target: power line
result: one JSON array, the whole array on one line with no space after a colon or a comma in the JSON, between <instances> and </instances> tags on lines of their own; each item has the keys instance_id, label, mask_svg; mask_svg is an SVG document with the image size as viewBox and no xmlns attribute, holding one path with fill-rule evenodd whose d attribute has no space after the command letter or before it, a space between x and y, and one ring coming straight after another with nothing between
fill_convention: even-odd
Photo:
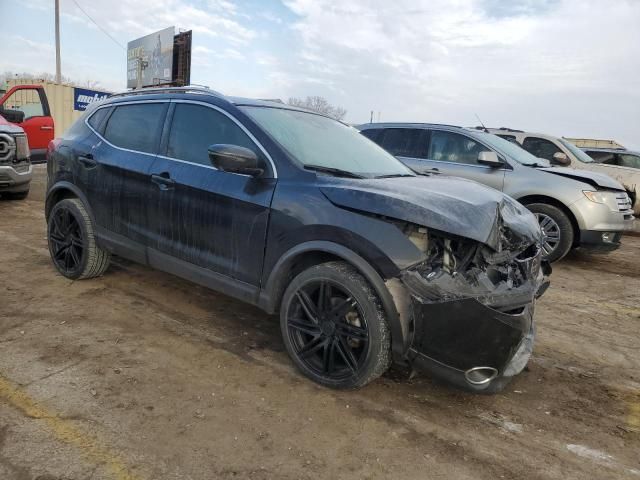
<instances>
[{"instance_id":1,"label":"power line","mask_svg":"<svg viewBox=\"0 0 640 480\"><path fill-rule=\"evenodd\" d=\"M114 42L120 47L124 50L126 50L126 48L121 44L107 31L103 28L84 10L79 4L76 0L72 0L73 2L84 15L92 22L106 35Z\"/></svg>"}]
</instances>

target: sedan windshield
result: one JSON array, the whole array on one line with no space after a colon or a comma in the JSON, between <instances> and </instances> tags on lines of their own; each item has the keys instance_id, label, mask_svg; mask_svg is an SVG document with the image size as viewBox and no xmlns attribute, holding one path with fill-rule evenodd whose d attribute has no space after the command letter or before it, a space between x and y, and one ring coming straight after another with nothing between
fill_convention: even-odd
<instances>
[{"instance_id":1,"label":"sedan windshield","mask_svg":"<svg viewBox=\"0 0 640 480\"><path fill-rule=\"evenodd\" d=\"M591 157L582 150L575 145L561 138L557 139L580 161L586 163L592 163L595 161Z\"/></svg>"},{"instance_id":2,"label":"sedan windshield","mask_svg":"<svg viewBox=\"0 0 640 480\"><path fill-rule=\"evenodd\" d=\"M475 132L473 133L479 137L479 139L508 157L524 165L546 167L550 166L547 160L539 158L524 150L520 145L504 139L496 135L483 132Z\"/></svg>"},{"instance_id":3,"label":"sedan windshield","mask_svg":"<svg viewBox=\"0 0 640 480\"><path fill-rule=\"evenodd\" d=\"M355 129L335 120L316 114L281 108L249 106L239 107L269 134L295 159L301 163L305 168L326 174L356 178L360 177L364 178L398 176L414 176L415 174L394 157L362 135Z\"/></svg>"}]
</instances>

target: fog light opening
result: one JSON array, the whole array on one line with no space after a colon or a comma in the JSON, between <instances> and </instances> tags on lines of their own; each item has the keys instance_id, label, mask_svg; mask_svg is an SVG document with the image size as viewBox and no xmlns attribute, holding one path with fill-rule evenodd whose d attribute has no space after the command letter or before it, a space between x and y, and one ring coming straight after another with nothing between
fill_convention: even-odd
<instances>
[{"instance_id":1,"label":"fog light opening","mask_svg":"<svg viewBox=\"0 0 640 480\"><path fill-rule=\"evenodd\" d=\"M468 382L473 385L483 385L487 384L497 377L498 372L495 368L489 367L475 367L466 371L464 375L467 381Z\"/></svg>"},{"instance_id":2,"label":"fog light opening","mask_svg":"<svg viewBox=\"0 0 640 480\"><path fill-rule=\"evenodd\" d=\"M615 233L611 232L603 232L602 235L602 241L606 243L611 243L613 242L615 237Z\"/></svg>"}]
</instances>

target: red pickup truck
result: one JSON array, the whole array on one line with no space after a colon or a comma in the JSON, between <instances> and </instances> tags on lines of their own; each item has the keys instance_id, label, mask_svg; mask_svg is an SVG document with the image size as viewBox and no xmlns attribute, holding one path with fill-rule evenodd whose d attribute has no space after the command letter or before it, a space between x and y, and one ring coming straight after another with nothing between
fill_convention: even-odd
<instances>
[{"instance_id":1,"label":"red pickup truck","mask_svg":"<svg viewBox=\"0 0 640 480\"><path fill-rule=\"evenodd\" d=\"M27 136L32 162L45 161L48 143L54 138L54 125L45 91L43 85L30 85L26 84L12 87L0 99L0 114L6 121L22 128Z\"/></svg>"}]
</instances>

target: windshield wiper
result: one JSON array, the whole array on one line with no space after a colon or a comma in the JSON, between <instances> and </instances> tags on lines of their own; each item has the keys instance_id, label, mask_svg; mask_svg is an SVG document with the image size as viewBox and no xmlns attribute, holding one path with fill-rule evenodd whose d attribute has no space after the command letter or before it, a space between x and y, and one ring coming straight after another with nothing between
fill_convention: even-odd
<instances>
[{"instance_id":1,"label":"windshield wiper","mask_svg":"<svg viewBox=\"0 0 640 480\"><path fill-rule=\"evenodd\" d=\"M308 170L319 171L317 172L328 173L337 176L341 176L351 178L357 178L362 179L367 177L350 171L344 170L337 168L324 166L320 165L307 164L303 167Z\"/></svg>"},{"instance_id":2,"label":"windshield wiper","mask_svg":"<svg viewBox=\"0 0 640 480\"><path fill-rule=\"evenodd\" d=\"M413 177L416 175L405 173L400 173L396 174L389 174L377 176L373 177L376 179L392 178L403 177Z\"/></svg>"}]
</instances>

